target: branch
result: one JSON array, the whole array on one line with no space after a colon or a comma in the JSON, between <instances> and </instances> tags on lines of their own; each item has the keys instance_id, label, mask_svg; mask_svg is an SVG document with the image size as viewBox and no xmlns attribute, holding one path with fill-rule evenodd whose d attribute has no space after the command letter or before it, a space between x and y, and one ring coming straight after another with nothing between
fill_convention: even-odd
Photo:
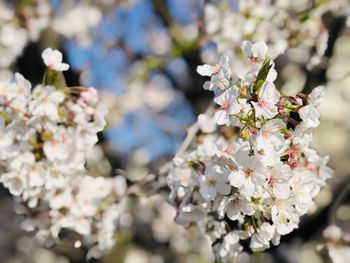
<instances>
[{"instance_id":1,"label":"branch","mask_svg":"<svg viewBox=\"0 0 350 263\"><path fill-rule=\"evenodd\" d=\"M328 222L331 225L336 225L336 213L337 209L347 196L349 194L350 190L350 180L341 191L339 195L336 198L334 202L331 206L329 211Z\"/></svg>"},{"instance_id":2,"label":"branch","mask_svg":"<svg viewBox=\"0 0 350 263\"><path fill-rule=\"evenodd\" d=\"M185 153L185 152L188 148L190 146L199 130L199 127L198 122L196 122L190 126L187 130L187 134L183 142L178 150L175 155L175 157L177 157ZM172 167L172 163L173 162L169 161L159 169L159 173L162 175L167 173L170 169ZM215 111L215 108L213 104L210 104L210 105L207 109L204 114L208 115L212 115Z\"/></svg>"}]
</instances>

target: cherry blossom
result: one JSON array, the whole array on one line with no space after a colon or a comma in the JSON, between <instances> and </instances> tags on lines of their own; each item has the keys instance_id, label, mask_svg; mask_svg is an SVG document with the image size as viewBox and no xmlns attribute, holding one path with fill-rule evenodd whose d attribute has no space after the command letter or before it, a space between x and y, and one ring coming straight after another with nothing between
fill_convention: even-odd
<instances>
[{"instance_id":1,"label":"cherry blossom","mask_svg":"<svg viewBox=\"0 0 350 263\"><path fill-rule=\"evenodd\" d=\"M78 237L78 241L88 249L88 257L101 257L115 245L114 234L117 228L117 223L124 210L127 184L124 177L120 176L109 178L89 176L85 166L88 157L97 141L97 133L103 130L105 123L106 107L99 103L97 91L93 88L77 87L67 87L45 78L44 83L32 88L30 82L17 72L12 80L1 82L2 86L0 94L0 164L3 172L0 177L0 181L7 190L17 199L25 217L23 224L24 230L35 231L37 237L45 243L48 240L58 240L63 229L75 232ZM48 67L46 74L50 74L51 70L63 70L68 69L68 64L61 63L62 57L61 52L47 49L43 52L43 58Z\"/></svg>"},{"instance_id":2,"label":"cherry blossom","mask_svg":"<svg viewBox=\"0 0 350 263\"><path fill-rule=\"evenodd\" d=\"M270 247L270 242L274 235L275 231L274 226L267 222L264 222L260 227L259 232L254 234L253 235L251 239L251 243L250 245L253 251L260 251L265 250L265 249Z\"/></svg>"},{"instance_id":3,"label":"cherry blossom","mask_svg":"<svg viewBox=\"0 0 350 263\"><path fill-rule=\"evenodd\" d=\"M200 184L200 192L204 199L208 200L212 200L216 197L217 193L224 194L224 195L228 193L229 193L230 189L229 185L227 183L227 177L229 172L223 168L219 166L215 165L217 166L208 166L203 177L201 177Z\"/></svg>"},{"instance_id":4,"label":"cherry blossom","mask_svg":"<svg viewBox=\"0 0 350 263\"><path fill-rule=\"evenodd\" d=\"M224 124L229 125L230 123L230 116L239 112L241 107L240 106L237 102L236 100L238 95L237 91L235 89L231 88L215 98L214 102L220 105L220 110L216 112L215 116L216 122L219 126Z\"/></svg>"},{"instance_id":5,"label":"cherry blossom","mask_svg":"<svg viewBox=\"0 0 350 263\"><path fill-rule=\"evenodd\" d=\"M254 156L250 156L245 152L241 152L237 154L236 158L238 165L238 172L232 172L229 177L230 183L232 186L236 187L246 196L252 196L256 193L260 192L259 186L263 186L267 181L266 171L264 166L262 162L258 158Z\"/></svg>"},{"instance_id":6,"label":"cherry blossom","mask_svg":"<svg viewBox=\"0 0 350 263\"><path fill-rule=\"evenodd\" d=\"M200 128L202 132L207 133L211 133L215 131L216 129L216 122L209 116L205 114L199 114L198 117L198 122L199 128Z\"/></svg>"},{"instance_id":7,"label":"cherry blossom","mask_svg":"<svg viewBox=\"0 0 350 263\"><path fill-rule=\"evenodd\" d=\"M277 115L278 111L277 112L277 107L276 105L280 98L280 95L276 88L274 84L267 81L261 89L258 96L258 101L256 102L251 102L254 106L256 116L259 117L261 116L267 119L270 119Z\"/></svg>"},{"instance_id":8,"label":"cherry blossom","mask_svg":"<svg viewBox=\"0 0 350 263\"><path fill-rule=\"evenodd\" d=\"M206 34L206 38L217 45L217 52L219 55L230 52L233 59L232 65L236 72L242 67L242 57L236 54L239 48L242 47L244 52L249 59L250 63L254 63L261 60L267 53L273 59L282 54L288 56L291 61L306 63L309 69L322 62L328 44L327 42L329 34L322 18L327 12L341 14L348 17L349 12L346 1L333 1L323 2L317 5L311 5L307 10L309 15L303 19L296 19L295 14L301 11L290 1L280 1L276 3L270 0L263 1L255 0L236 0L234 1L216 1L207 3L204 7L204 27ZM295 56L290 54L303 53L303 57ZM264 42L269 43L270 49L267 51L267 46ZM250 41L255 42L253 45Z\"/></svg>"},{"instance_id":9,"label":"cherry blossom","mask_svg":"<svg viewBox=\"0 0 350 263\"><path fill-rule=\"evenodd\" d=\"M200 75L205 76L211 76L211 80L206 82L205 81L204 88L219 93L227 89L229 85L229 80L231 76L231 70L229 66L229 58L227 55L223 55L220 59L219 63L215 65L209 65L207 64L200 66L197 67L197 71Z\"/></svg>"},{"instance_id":10,"label":"cherry blossom","mask_svg":"<svg viewBox=\"0 0 350 263\"><path fill-rule=\"evenodd\" d=\"M52 50L51 48L46 48L42 54L42 57L46 66L51 69L57 71L65 71L69 69L69 65L65 63L62 63L62 58L63 60L62 54L60 51L56 50Z\"/></svg>"},{"instance_id":11,"label":"cherry blossom","mask_svg":"<svg viewBox=\"0 0 350 263\"><path fill-rule=\"evenodd\" d=\"M212 115L205 117L205 123L210 123L210 118L224 129L211 128L209 134L202 128L204 121L199 119L197 125L203 130L187 149L176 156L168 177L168 182L171 189L170 201L177 209L176 222L185 226L195 222L201 230L211 241L216 259L225 262L232 262L243 249L241 240L249 240L252 251L262 251L270 247L270 243L278 245L282 235L288 234L298 227L300 217L306 213L328 178L332 177L334 171L326 165L329 157L320 157L317 152L309 147L312 140L313 129L318 126L320 114L317 109L325 92L323 87L317 87L308 95L282 96L273 83L277 76L273 62L265 55L268 54L267 45L261 42L257 43L244 42L242 47L249 65L245 74L232 75L230 71L231 65L227 62L221 64L220 71L226 73L225 78L218 78L214 66L206 65L199 68L199 73L211 77L211 81L204 84L204 88L214 90L214 102L220 106Z\"/></svg>"},{"instance_id":12,"label":"cherry blossom","mask_svg":"<svg viewBox=\"0 0 350 263\"><path fill-rule=\"evenodd\" d=\"M243 219L243 215L253 215L255 211L253 207L250 202L250 199L243 195L238 194L234 194L230 196L224 196L220 202L220 204L218 210L219 215L222 217L226 214L229 219L233 221L239 219Z\"/></svg>"},{"instance_id":13,"label":"cherry blossom","mask_svg":"<svg viewBox=\"0 0 350 263\"><path fill-rule=\"evenodd\" d=\"M323 232L323 236L327 241L326 243L319 245L318 244L318 249L327 248L329 256L331 259L333 263L345 263L347 262L350 255L349 238L349 233L346 232L342 230L339 226L332 224L330 224Z\"/></svg>"},{"instance_id":14,"label":"cherry blossom","mask_svg":"<svg viewBox=\"0 0 350 263\"><path fill-rule=\"evenodd\" d=\"M251 62L254 63L258 62L262 62L265 57L266 57L268 49L266 43L261 41L253 44L249 41L243 41L242 45L242 49L245 54L246 58L247 56Z\"/></svg>"}]
</instances>

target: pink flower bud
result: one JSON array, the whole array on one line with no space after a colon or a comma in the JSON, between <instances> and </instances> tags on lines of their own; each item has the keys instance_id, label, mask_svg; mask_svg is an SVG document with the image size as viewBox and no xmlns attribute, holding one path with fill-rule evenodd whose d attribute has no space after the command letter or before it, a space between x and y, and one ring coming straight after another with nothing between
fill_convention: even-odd
<instances>
[{"instance_id":1,"label":"pink flower bud","mask_svg":"<svg viewBox=\"0 0 350 263\"><path fill-rule=\"evenodd\" d=\"M287 111L282 107L279 107L278 109L278 113L283 117L287 115Z\"/></svg>"}]
</instances>

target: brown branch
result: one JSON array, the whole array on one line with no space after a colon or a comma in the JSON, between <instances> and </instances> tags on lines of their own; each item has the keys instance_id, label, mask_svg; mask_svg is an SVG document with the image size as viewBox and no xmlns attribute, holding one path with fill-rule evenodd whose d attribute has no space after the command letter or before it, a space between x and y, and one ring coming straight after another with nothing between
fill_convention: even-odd
<instances>
[{"instance_id":1,"label":"brown branch","mask_svg":"<svg viewBox=\"0 0 350 263\"><path fill-rule=\"evenodd\" d=\"M336 225L336 213L337 209L348 195L350 191L350 180L341 191L336 198L333 204L331 205L328 216L328 223L331 225Z\"/></svg>"}]
</instances>

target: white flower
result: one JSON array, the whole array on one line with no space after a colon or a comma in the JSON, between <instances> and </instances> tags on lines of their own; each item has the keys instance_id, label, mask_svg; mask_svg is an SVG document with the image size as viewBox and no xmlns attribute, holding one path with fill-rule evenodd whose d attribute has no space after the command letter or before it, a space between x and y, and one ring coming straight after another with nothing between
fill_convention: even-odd
<instances>
[{"instance_id":1,"label":"white flower","mask_svg":"<svg viewBox=\"0 0 350 263\"><path fill-rule=\"evenodd\" d=\"M326 90L324 86L317 86L319 87L315 87L308 96L307 99L307 101L309 105L318 106L320 103L322 99L325 95Z\"/></svg>"},{"instance_id":2,"label":"white flower","mask_svg":"<svg viewBox=\"0 0 350 263\"><path fill-rule=\"evenodd\" d=\"M219 205L218 212L221 217L224 217L225 213L229 219L233 221L238 219L242 217L242 215L252 215L255 211L252 206L250 200L244 196L239 194L234 194L230 196L224 196L221 201Z\"/></svg>"},{"instance_id":3,"label":"white flower","mask_svg":"<svg viewBox=\"0 0 350 263\"><path fill-rule=\"evenodd\" d=\"M341 228L335 225L329 225L323 232L323 236L327 239L327 243L325 245L328 250L329 255L332 260L333 263L346 263L348 260L350 256L350 247L346 244L348 240L347 240L346 236L349 234L343 232ZM321 245L322 248L324 245Z\"/></svg>"},{"instance_id":4,"label":"white flower","mask_svg":"<svg viewBox=\"0 0 350 263\"><path fill-rule=\"evenodd\" d=\"M205 65L197 66L197 69L196 69L198 73L199 74L203 76L212 76L214 74L218 73L219 70L217 66L212 66L207 64L203 64Z\"/></svg>"},{"instance_id":5,"label":"white flower","mask_svg":"<svg viewBox=\"0 0 350 263\"><path fill-rule=\"evenodd\" d=\"M320 104L321 100L325 94L325 87L321 86L317 86L319 87L314 88L310 94L308 96L308 100L307 98L308 105L305 106L300 108L298 112L300 117L303 121L305 126L308 127L314 128L318 127L320 123L319 118L320 118L320 114L316 107Z\"/></svg>"},{"instance_id":6,"label":"white flower","mask_svg":"<svg viewBox=\"0 0 350 263\"><path fill-rule=\"evenodd\" d=\"M241 47L243 51L247 58L249 58L251 62L255 63L257 62L261 62L265 59L268 49L266 43L261 41L253 44L249 41L243 41L243 43Z\"/></svg>"},{"instance_id":7,"label":"white flower","mask_svg":"<svg viewBox=\"0 0 350 263\"><path fill-rule=\"evenodd\" d=\"M278 119L272 119L274 120L267 121L263 127L261 128L256 136L251 136L251 143L254 149L255 154L259 157L264 164L268 166L281 164L280 158L281 154L286 150L287 143L281 131L286 125L282 120Z\"/></svg>"},{"instance_id":8,"label":"white flower","mask_svg":"<svg viewBox=\"0 0 350 263\"><path fill-rule=\"evenodd\" d=\"M280 131L287 126L286 125L281 119L274 119L266 122L263 127L261 127L258 133L257 137L260 137L267 144L271 144L276 151L280 151L281 149L284 145L285 140L283 135Z\"/></svg>"},{"instance_id":9,"label":"white flower","mask_svg":"<svg viewBox=\"0 0 350 263\"><path fill-rule=\"evenodd\" d=\"M18 171L12 171L1 175L1 181L4 185L10 192L12 195L16 196L20 196L23 192L26 187L27 182L26 177L27 177L26 172L28 172L24 169L22 169Z\"/></svg>"},{"instance_id":10,"label":"white flower","mask_svg":"<svg viewBox=\"0 0 350 263\"><path fill-rule=\"evenodd\" d=\"M72 205L73 200L73 196L71 194L69 189L66 190L59 193L58 193L50 198L49 203L49 204L51 208L56 210L60 210L61 208L68 207L71 205Z\"/></svg>"},{"instance_id":11,"label":"white flower","mask_svg":"<svg viewBox=\"0 0 350 263\"><path fill-rule=\"evenodd\" d=\"M251 239L250 247L251 247L253 251L261 251L266 249L270 247L270 241L273 237L275 232L275 227L267 222L264 222L259 228L258 233L253 234L252 238Z\"/></svg>"},{"instance_id":12,"label":"white flower","mask_svg":"<svg viewBox=\"0 0 350 263\"><path fill-rule=\"evenodd\" d=\"M328 248L329 255L332 260L333 263L348 263L350 256L350 247L346 246L334 246Z\"/></svg>"},{"instance_id":13,"label":"white flower","mask_svg":"<svg viewBox=\"0 0 350 263\"><path fill-rule=\"evenodd\" d=\"M176 222L180 224L185 225L189 223L189 222L193 222L201 220L204 218L205 218L205 210L203 207L197 206L190 204L183 206L180 209L180 210L175 219Z\"/></svg>"},{"instance_id":14,"label":"white flower","mask_svg":"<svg viewBox=\"0 0 350 263\"><path fill-rule=\"evenodd\" d=\"M14 74L17 86L17 87L15 90L15 91L19 96L23 96L28 97L30 96L31 88L31 83L27 80L19 73L16 73Z\"/></svg>"},{"instance_id":15,"label":"white flower","mask_svg":"<svg viewBox=\"0 0 350 263\"><path fill-rule=\"evenodd\" d=\"M1 68L5 68L10 66L17 57L21 54L26 45L28 40L28 36L26 30L18 26L13 23L2 23L0 30L0 49L1 57L0 64Z\"/></svg>"},{"instance_id":16,"label":"white flower","mask_svg":"<svg viewBox=\"0 0 350 263\"><path fill-rule=\"evenodd\" d=\"M278 165L280 166L275 166L270 168L269 171L268 185L272 188L272 192L276 198L281 199L285 199L289 198L291 194L291 190L289 185L289 181L293 176L293 175L292 171L288 165Z\"/></svg>"},{"instance_id":17,"label":"white flower","mask_svg":"<svg viewBox=\"0 0 350 263\"><path fill-rule=\"evenodd\" d=\"M45 168L42 163L34 163L30 168L28 175L28 183L29 187L40 187L44 185L47 178L47 172L45 169Z\"/></svg>"},{"instance_id":18,"label":"white flower","mask_svg":"<svg viewBox=\"0 0 350 263\"><path fill-rule=\"evenodd\" d=\"M79 42L87 42L83 40L89 40L89 30L94 27L98 24L102 17L102 13L100 9L95 6L82 4L77 4L72 7L61 15L53 19L53 29L58 33L68 38L76 37Z\"/></svg>"},{"instance_id":19,"label":"white flower","mask_svg":"<svg viewBox=\"0 0 350 263\"><path fill-rule=\"evenodd\" d=\"M217 193L226 194L230 192L231 187L227 183L228 181L227 176L228 178L229 171L222 167L217 165L210 165L206 167L204 176L201 176L200 183L200 192L202 196L205 200L210 201L214 199L216 197Z\"/></svg>"},{"instance_id":20,"label":"white flower","mask_svg":"<svg viewBox=\"0 0 350 263\"><path fill-rule=\"evenodd\" d=\"M214 98L215 103L219 104L221 108L215 113L215 119L217 124L220 125L224 125L222 124L229 125L230 123L230 115L236 114L241 111L240 110L241 108L237 101L237 98L238 94L235 88L230 88L223 93L217 97Z\"/></svg>"},{"instance_id":21,"label":"white flower","mask_svg":"<svg viewBox=\"0 0 350 263\"><path fill-rule=\"evenodd\" d=\"M271 209L271 217L274 224L276 228L277 233L281 235L284 235L290 233L293 229L297 227L299 222L299 217L296 210L293 206L293 199L289 198L291 199L276 199Z\"/></svg>"},{"instance_id":22,"label":"white flower","mask_svg":"<svg viewBox=\"0 0 350 263\"><path fill-rule=\"evenodd\" d=\"M121 176L115 176L113 182L113 187L114 191L118 197L124 195L127 189L127 183L125 177Z\"/></svg>"},{"instance_id":23,"label":"white flower","mask_svg":"<svg viewBox=\"0 0 350 263\"><path fill-rule=\"evenodd\" d=\"M256 155L264 165L268 166L277 165L281 163L280 158L280 153L276 151L276 150L273 145L266 140L262 137L260 136L255 137L257 138L252 139L252 146Z\"/></svg>"},{"instance_id":24,"label":"white flower","mask_svg":"<svg viewBox=\"0 0 350 263\"><path fill-rule=\"evenodd\" d=\"M51 161L60 160L68 160L69 157L71 157L72 151L74 148L74 143L76 143L76 141L74 141L74 134L72 134L72 130L70 130L60 127L54 134L52 139L45 142L44 141L43 150L45 155L47 159Z\"/></svg>"},{"instance_id":25,"label":"white flower","mask_svg":"<svg viewBox=\"0 0 350 263\"><path fill-rule=\"evenodd\" d=\"M293 177L290 182L290 185L295 196L296 210L297 208L300 212L302 214L306 213L307 210L309 206L312 202L313 193L312 192L316 186L315 183L316 179L314 173L307 169L303 167L297 167L294 171Z\"/></svg>"},{"instance_id":26,"label":"white flower","mask_svg":"<svg viewBox=\"0 0 350 263\"><path fill-rule=\"evenodd\" d=\"M306 122L301 122L296 126L293 141L293 143L299 145L307 147L312 142L313 138L313 129L315 128L309 127L311 126L305 123Z\"/></svg>"},{"instance_id":27,"label":"white flower","mask_svg":"<svg viewBox=\"0 0 350 263\"><path fill-rule=\"evenodd\" d=\"M305 153L306 161L306 167L317 174L315 179L319 185L323 186L326 184L325 181L330 178L334 176L334 172L331 168L327 166L327 162L329 161L329 157L330 156L320 157L315 150L310 149L306 148L307 149L303 149Z\"/></svg>"},{"instance_id":28,"label":"white flower","mask_svg":"<svg viewBox=\"0 0 350 263\"><path fill-rule=\"evenodd\" d=\"M59 170L55 168L57 167L49 167L46 174L45 185L45 189L49 190L47 191L52 191L55 189L59 188L63 188L64 186L67 182L67 177L65 177L65 174L58 171Z\"/></svg>"},{"instance_id":29,"label":"white flower","mask_svg":"<svg viewBox=\"0 0 350 263\"><path fill-rule=\"evenodd\" d=\"M220 27L220 12L216 6L212 4L208 3L209 4L204 5L205 21L205 23L204 23L206 31L210 34L215 33Z\"/></svg>"},{"instance_id":30,"label":"white flower","mask_svg":"<svg viewBox=\"0 0 350 263\"><path fill-rule=\"evenodd\" d=\"M175 167L175 168L171 170L167 179L168 180L168 184L174 186L174 188L178 188L178 186L188 187L191 186L195 185L196 180L195 182L196 175L194 171L192 169L186 168Z\"/></svg>"},{"instance_id":31,"label":"white flower","mask_svg":"<svg viewBox=\"0 0 350 263\"><path fill-rule=\"evenodd\" d=\"M32 100L29 104L29 109L32 115L45 116L54 121L59 120L58 109L58 105L64 101L65 96L61 91L56 91L53 87L47 86L37 86L33 92L33 96L36 100Z\"/></svg>"},{"instance_id":32,"label":"white flower","mask_svg":"<svg viewBox=\"0 0 350 263\"><path fill-rule=\"evenodd\" d=\"M9 170L18 170L28 165L30 165L34 163L35 161L35 157L33 153L29 151L19 151L16 156L7 160L8 161L7 165Z\"/></svg>"},{"instance_id":33,"label":"white flower","mask_svg":"<svg viewBox=\"0 0 350 263\"><path fill-rule=\"evenodd\" d=\"M211 76L211 80L204 83L204 89L211 90L215 92L221 92L226 89L229 88L231 75L231 68L229 62L229 57L226 55L222 55L220 58L219 64L212 66L205 64L207 65L200 66L197 68L197 72L202 75L205 76Z\"/></svg>"},{"instance_id":34,"label":"white flower","mask_svg":"<svg viewBox=\"0 0 350 263\"><path fill-rule=\"evenodd\" d=\"M319 120L320 116L320 114L318 110L312 105L307 105L301 108L300 108L298 112L300 117L303 121L306 126L309 127L315 128L319 126L320 122Z\"/></svg>"},{"instance_id":35,"label":"white flower","mask_svg":"<svg viewBox=\"0 0 350 263\"><path fill-rule=\"evenodd\" d=\"M264 166L259 159L255 156L250 156L245 152L242 151L237 154L236 158L239 168L237 171L232 172L229 176L229 180L231 185L235 187L238 187L241 193L248 196L254 196L259 195L261 191L261 187L265 187L267 180L267 172Z\"/></svg>"},{"instance_id":36,"label":"white flower","mask_svg":"<svg viewBox=\"0 0 350 263\"><path fill-rule=\"evenodd\" d=\"M239 235L235 232L231 232L226 235L225 236L221 244L218 245L215 250L219 258L225 259L229 261L233 258L237 257L238 255L243 249L239 242Z\"/></svg>"},{"instance_id":37,"label":"white flower","mask_svg":"<svg viewBox=\"0 0 350 263\"><path fill-rule=\"evenodd\" d=\"M258 117L262 116L267 119L270 119L276 116L278 112L277 110L277 106L276 105L280 98L280 94L275 87L274 83L269 82L265 82L265 84L261 88L259 92L258 98L258 102L252 102L253 105L255 110L256 117Z\"/></svg>"},{"instance_id":38,"label":"white flower","mask_svg":"<svg viewBox=\"0 0 350 263\"><path fill-rule=\"evenodd\" d=\"M204 160L208 159L209 158L207 157L212 158L216 155L217 156L223 155L222 154L228 146L226 141L221 138L217 138L216 136L206 136L202 144L198 146L197 152L198 156Z\"/></svg>"},{"instance_id":39,"label":"white flower","mask_svg":"<svg viewBox=\"0 0 350 263\"><path fill-rule=\"evenodd\" d=\"M323 232L323 236L328 239L334 241L340 241L343 235L342 229L335 225L329 225Z\"/></svg>"},{"instance_id":40,"label":"white flower","mask_svg":"<svg viewBox=\"0 0 350 263\"><path fill-rule=\"evenodd\" d=\"M52 50L51 48L48 48L44 50L42 54L42 59L43 59L46 66L50 69L57 71L65 71L69 69L69 65L65 63L62 63L62 58L63 60L62 54L60 51L56 50Z\"/></svg>"},{"instance_id":41,"label":"white flower","mask_svg":"<svg viewBox=\"0 0 350 263\"><path fill-rule=\"evenodd\" d=\"M198 122L197 120L198 125L202 132L207 133L211 133L215 131L216 129L216 124L215 120L211 117L205 114L200 114L198 117Z\"/></svg>"}]
</instances>

